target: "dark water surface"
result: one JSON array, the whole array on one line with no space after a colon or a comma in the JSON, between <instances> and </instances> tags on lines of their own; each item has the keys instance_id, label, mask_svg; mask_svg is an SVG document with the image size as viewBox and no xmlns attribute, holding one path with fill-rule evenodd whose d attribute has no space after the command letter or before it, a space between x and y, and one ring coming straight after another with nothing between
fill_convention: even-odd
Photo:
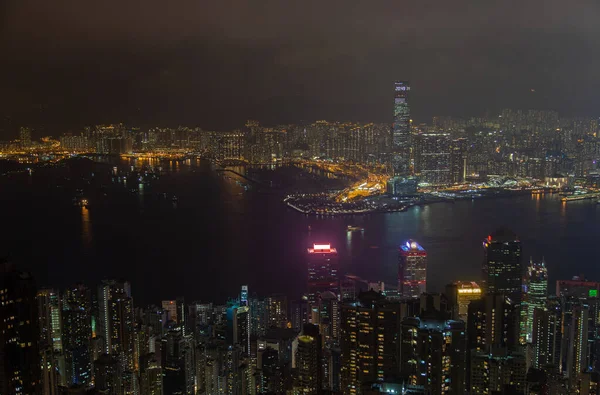
<instances>
[{"instance_id":1,"label":"dark water surface","mask_svg":"<svg viewBox=\"0 0 600 395\"><path fill-rule=\"evenodd\" d=\"M329 242L339 250L343 271L369 279L395 283L397 274L397 247L404 239L415 238L429 253L428 290L439 291L451 280L478 280L483 257L482 240L498 226L508 226L521 237L525 259L546 257L551 282L581 274L600 281L600 207L593 200L561 204L557 195L535 196L469 201L412 208L407 212L327 219L304 216L284 207L278 194L245 191L237 183L214 172L205 163L193 166L172 165L171 172L160 180L161 186L178 196L176 207L170 203L154 204L152 196L141 194L115 198L108 204L88 209L57 203L57 196L47 197L48 186L26 178L0 180L0 210L2 253L33 272L39 285L49 285L61 288L81 280L93 286L104 277L123 277L131 280L134 296L138 303L152 303L182 295L188 300L221 301L237 294L241 284L249 284L251 292L262 294L285 293L294 299L304 291L306 278L305 259L306 247L315 242ZM348 233L345 228L349 224L363 226L364 232Z\"/></svg>"}]
</instances>

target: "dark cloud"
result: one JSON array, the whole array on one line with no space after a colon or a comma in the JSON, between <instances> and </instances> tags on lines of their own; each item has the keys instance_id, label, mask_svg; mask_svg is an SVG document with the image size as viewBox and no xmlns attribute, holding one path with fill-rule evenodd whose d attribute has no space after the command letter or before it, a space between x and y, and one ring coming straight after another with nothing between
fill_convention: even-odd
<instances>
[{"instance_id":1,"label":"dark cloud","mask_svg":"<svg viewBox=\"0 0 600 395\"><path fill-rule=\"evenodd\" d=\"M22 123L45 124L51 132L98 122L124 121L147 126L155 124L192 124L221 130L238 126L247 118L258 118L265 123L292 122L322 118L390 122L392 80L409 78L413 86L413 117L424 122L433 114L470 115L503 107L552 108L568 114L594 114L598 101L600 49L600 3L579 1L575 4L557 0L505 1L425 0L367 1L357 0L335 1L228 0L211 2L202 0L157 1L79 1L5 0L0 7L0 112L9 117L12 127Z\"/></svg>"}]
</instances>

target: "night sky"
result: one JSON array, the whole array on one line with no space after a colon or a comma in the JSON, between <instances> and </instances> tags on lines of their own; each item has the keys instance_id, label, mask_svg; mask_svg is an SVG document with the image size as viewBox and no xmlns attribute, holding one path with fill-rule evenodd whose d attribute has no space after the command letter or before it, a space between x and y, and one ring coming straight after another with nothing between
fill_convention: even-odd
<instances>
[{"instance_id":1,"label":"night sky","mask_svg":"<svg viewBox=\"0 0 600 395\"><path fill-rule=\"evenodd\" d=\"M300 122L318 119L391 122L393 80L410 79L413 91L411 107L415 121L429 121L432 115L472 116L505 108L552 108L566 115L597 115L600 80L600 2L552 0L510 1L418 0L373 1L201 0L85 1L2 0L0 10L0 139L14 138L18 125L30 125L54 135L88 124L122 122L146 127L187 125L219 130L240 127L246 118L258 119L265 124Z\"/></svg>"}]
</instances>

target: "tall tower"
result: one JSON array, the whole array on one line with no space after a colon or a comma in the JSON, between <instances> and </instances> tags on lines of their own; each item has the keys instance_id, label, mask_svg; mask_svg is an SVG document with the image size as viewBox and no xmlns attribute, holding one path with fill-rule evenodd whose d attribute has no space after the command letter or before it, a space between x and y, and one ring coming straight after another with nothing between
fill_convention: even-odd
<instances>
[{"instance_id":1,"label":"tall tower","mask_svg":"<svg viewBox=\"0 0 600 395\"><path fill-rule=\"evenodd\" d=\"M490 235L484 241L484 245L485 257L483 267L483 280L485 284L485 288L488 293L502 293L509 297L514 302L518 304L522 301L522 279L524 272L521 259L521 243L515 233L505 228L500 228Z\"/></svg>"},{"instance_id":2,"label":"tall tower","mask_svg":"<svg viewBox=\"0 0 600 395\"><path fill-rule=\"evenodd\" d=\"M35 286L32 276L28 273L18 271L12 263L0 262L0 298L2 302L0 306L0 393L21 395L28 394L39 394L41 389L40 380L40 357L38 349L39 333Z\"/></svg>"},{"instance_id":3,"label":"tall tower","mask_svg":"<svg viewBox=\"0 0 600 395\"><path fill-rule=\"evenodd\" d=\"M446 321L408 317L402 321L401 334L401 375L406 378L407 384L423 386L428 394L464 394L466 383L466 349L467 343L466 338L465 323L461 321Z\"/></svg>"},{"instance_id":4,"label":"tall tower","mask_svg":"<svg viewBox=\"0 0 600 395\"><path fill-rule=\"evenodd\" d=\"M337 250L329 244L314 244L312 248L307 248L308 256L308 300L311 305L316 305L318 294L322 292L331 291L337 294L339 289L339 263Z\"/></svg>"},{"instance_id":5,"label":"tall tower","mask_svg":"<svg viewBox=\"0 0 600 395\"><path fill-rule=\"evenodd\" d=\"M321 365L322 361L321 353L322 349L321 344L321 337L319 332L319 328L315 325L309 324L305 324L302 333L297 339L298 343L295 357L297 372L294 382L294 393L299 393L308 395L321 393L322 385Z\"/></svg>"},{"instance_id":6,"label":"tall tower","mask_svg":"<svg viewBox=\"0 0 600 395\"><path fill-rule=\"evenodd\" d=\"M521 334L521 338L526 340L528 343L532 341L532 336L534 313L535 308L541 309L545 308L548 295L548 275L544 260L540 262L534 262L531 258L530 263L527 269L525 289L526 293L524 297L523 306L521 312L522 317Z\"/></svg>"},{"instance_id":7,"label":"tall tower","mask_svg":"<svg viewBox=\"0 0 600 395\"><path fill-rule=\"evenodd\" d=\"M404 176L410 174L411 137L410 124L410 112L409 101L410 85L408 81L396 81L394 84L394 117L392 131L392 163L393 171L395 176Z\"/></svg>"},{"instance_id":8,"label":"tall tower","mask_svg":"<svg viewBox=\"0 0 600 395\"><path fill-rule=\"evenodd\" d=\"M69 373L69 383L74 384L87 385L91 384L92 372L90 346L92 333L91 320L91 294L89 289L81 284L79 284L67 289L63 297L63 307L64 339L63 346L65 351L67 362L66 362Z\"/></svg>"},{"instance_id":9,"label":"tall tower","mask_svg":"<svg viewBox=\"0 0 600 395\"><path fill-rule=\"evenodd\" d=\"M413 240L409 240L400 246L399 251L398 280L398 289L401 296L410 298L419 297L422 293L426 292L427 253L420 244Z\"/></svg>"},{"instance_id":10,"label":"tall tower","mask_svg":"<svg viewBox=\"0 0 600 395\"><path fill-rule=\"evenodd\" d=\"M400 367L400 359L398 353L400 346L399 334L401 327L401 305L387 301L382 295L374 291L359 294L357 301L344 303L341 310L341 331L340 335L341 357L341 373L342 387L341 392L346 395L354 395L360 393L362 384L377 382L396 375Z\"/></svg>"}]
</instances>

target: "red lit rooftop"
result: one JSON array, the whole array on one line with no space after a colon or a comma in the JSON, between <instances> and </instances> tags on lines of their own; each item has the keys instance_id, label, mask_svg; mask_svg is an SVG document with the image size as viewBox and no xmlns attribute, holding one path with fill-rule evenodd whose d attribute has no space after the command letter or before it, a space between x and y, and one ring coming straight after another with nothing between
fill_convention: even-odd
<instances>
[{"instance_id":1,"label":"red lit rooftop","mask_svg":"<svg viewBox=\"0 0 600 395\"><path fill-rule=\"evenodd\" d=\"M308 253L330 253L337 254L337 250L334 248L332 248L330 244L313 244L313 248L309 248L307 249Z\"/></svg>"}]
</instances>

